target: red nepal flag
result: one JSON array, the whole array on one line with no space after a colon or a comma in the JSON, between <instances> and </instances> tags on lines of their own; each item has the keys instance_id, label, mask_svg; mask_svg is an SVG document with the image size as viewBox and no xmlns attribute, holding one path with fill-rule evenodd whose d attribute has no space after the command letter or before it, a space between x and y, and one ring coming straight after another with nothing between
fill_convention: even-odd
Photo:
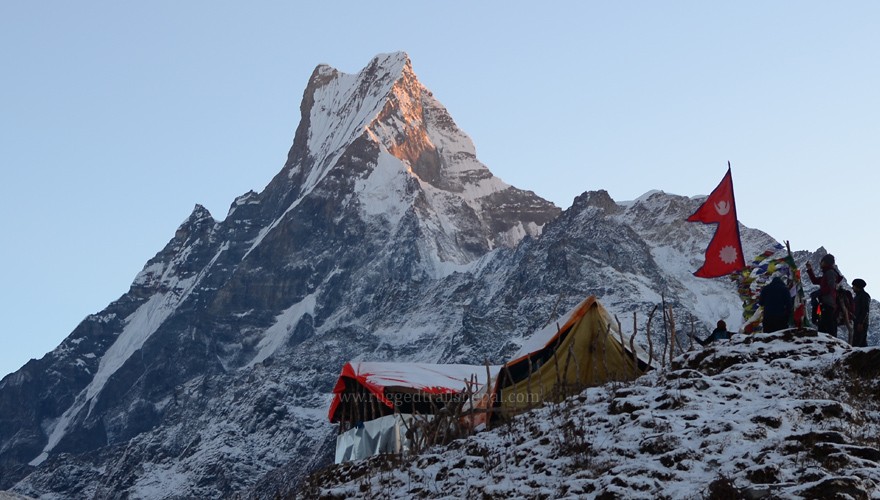
<instances>
[{"instance_id":1,"label":"red nepal flag","mask_svg":"<svg viewBox=\"0 0 880 500\"><path fill-rule=\"evenodd\" d=\"M734 193L730 165L728 171L720 183L696 212L686 219L690 222L717 223L718 227L706 251L704 265L693 274L698 277L712 278L730 274L745 267L734 199Z\"/></svg>"}]
</instances>

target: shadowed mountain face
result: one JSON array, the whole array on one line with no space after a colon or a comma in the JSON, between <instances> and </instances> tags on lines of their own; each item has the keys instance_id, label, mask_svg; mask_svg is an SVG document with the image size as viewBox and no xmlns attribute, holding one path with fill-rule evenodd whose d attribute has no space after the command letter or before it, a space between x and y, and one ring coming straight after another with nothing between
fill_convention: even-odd
<instances>
[{"instance_id":1,"label":"shadowed mountain face","mask_svg":"<svg viewBox=\"0 0 880 500\"><path fill-rule=\"evenodd\" d=\"M264 477L292 481L329 460L334 429L325 421L330 389L343 363L350 359L464 362L502 361L530 333L546 323L554 310L565 310L589 294L596 294L613 313L642 316L663 296L684 316L703 326L741 313L733 285L725 280L698 280L689 274L697 268L712 228L681 222L700 202L659 192L622 206L602 191L584 193L565 213L533 193L506 185L477 160L473 144L415 75L405 53L378 55L358 74L345 74L322 64L314 71L303 96L300 122L285 166L261 193L250 192L236 199L222 222L198 205L169 242L138 274L127 294L82 322L58 348L0 381L0 488L27 494L107 498L219 497L254 486ZM742 229L747 256L766 249L774 241L760 231Z\"/></svg>"}]
</instances>

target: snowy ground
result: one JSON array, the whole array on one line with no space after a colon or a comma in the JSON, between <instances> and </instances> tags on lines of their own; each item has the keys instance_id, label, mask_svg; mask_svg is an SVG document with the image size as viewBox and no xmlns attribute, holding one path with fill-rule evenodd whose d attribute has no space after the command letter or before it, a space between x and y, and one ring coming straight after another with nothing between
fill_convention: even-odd
<instances>
[{"instance_id":1,"label":"snowy ground","mask_svg":"<svg viewBox=\"0 0 880 500\"><path fill-rule=\"evenodd\" d=\"M410 458L382 457L332 467L314 474L299 494L328 498L375 497L407 498L418 497L453 498L507 497L528 498L880 498L880 348L854 349L822 333L790 331L739 337L677 357L671 367L659 369L633 383L591 388L561 404L542 408L517 417L513 422Z\"/></svg>"},{"instance_id":2,"label":"snowy ground","mask_svg":"<svg viewBox=\"0 0 880 500\"><path fill-rule=\"evenodd\" d=\"M6 491L0 491L0 500L32 500L31 497L27 497L14 493Z\"/></svg>"}]
</instances>

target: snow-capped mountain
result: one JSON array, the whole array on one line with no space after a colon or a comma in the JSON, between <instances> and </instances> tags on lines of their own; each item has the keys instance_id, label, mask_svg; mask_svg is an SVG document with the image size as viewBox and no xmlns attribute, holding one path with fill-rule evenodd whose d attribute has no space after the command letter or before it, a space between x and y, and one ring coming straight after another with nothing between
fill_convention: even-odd
<instances>
[{"instance_id":1,"label":"snow-capped mountain","mask_svg":"<svg viewBox=\"0 0 880 500\"><path fill-rule=\"evenodd\" d=\"M641 328L647 312L662 299L676 308L676 316L702 333L722 317L735 327L741 310L732 282L693 278L712 228L683 222L701 201L656 191L629 203L616 203L603 191L585 192L564 212L532 193L506 185L477 160L473 144L415 75L406 53L379 55L357 74L346 74L324 65L316 67L304 92L300 122L285 166L261 193L250 192L236 199L222 222L198 205L169 242L137 275L129 291L98 314L87 317L58 348L0 381L0 488L47 498L122 498L217 497L254 487L262 478L282 474L291 482L330 459L329 443L335 431L325 419L330 390L342 363L351 359L462 362L502 361L529 334L591 293L623 320L635 312ZM776 242L761 231L742 228L746 254L757 254Z\"/></svg>"}]
</instances>

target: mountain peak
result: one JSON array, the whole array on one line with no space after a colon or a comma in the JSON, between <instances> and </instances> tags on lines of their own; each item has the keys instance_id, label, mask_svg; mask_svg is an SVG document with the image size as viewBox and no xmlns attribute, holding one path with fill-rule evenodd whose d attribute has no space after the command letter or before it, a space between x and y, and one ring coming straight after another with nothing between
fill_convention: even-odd
<instances>
[{"instance_id":1,"label":"mountain peak","mask_svg":"<svg viewBox=\"0 0 880 500\"><path fill-rule=\"evenodd\" d=\"M591 207L595 207L609 214L617 213L622 209L610 196L606 190L598 190L596 191L588 191L576 197L573 203L572 207L581 210Z\"/></svg>"},{"instance_id":2,"label":"mountain peak","mask_svg":"<svg viewBox=\"0 0 880 500\"><path fill-rule=\"evenodd\" d=\"M403 52L377 55L359 72L352 74L345 73L325 64L316 67L304 92L301 107L301 119L282 175L273 180L273 184L279 184L282 191L292 190L297 198L309 193L342 158L346 151L357 139L365 134L368 127L386 106L394 86L405 74L412 74L410 58Z\"/></svg>"},{"instance_id":3,"label":"mountain peak","mask_svg":"<svg viewBox=\"0 0 880 500\"><path fill-rule=\"evenodd\" d=\"M473 142L457 126L445 108L418 79L405 51L376 55L359 73L348 74L326 65L317 66L304 93L301 109L302 117L285 168L266 189L271 192L267 198L281 200L276 212L282 217L314 191L323 197L350 196L365 217L378 218L397 226L406 213L414 211L432 244L426 251L440 261L464 264L498 246L514 246L523 236L539 234L543 225L559 213L559 209L532 193L514 188L493 175L477 158Z\"/></svg>"},{"instance_id":4,"label":"mountain peak","mask_svg":"<svg viewBox=\"0 0 880 500\"><path fill-rule=\"evenodd\" d=\"M191 213L183 223L177 228L177 238L185 238L191 233L213 226L216 222L208 209L200 204L196 204Z\"/></svg>"},{"instance_id":5,"label":"mountain peak","mask_svg":"<svg viewBox=\"0 0 880 500\"><path fill-rule=\"evenodd\" d=\"M212 216L210 212L207 208L200 204L195 204L192 212L185 223L196 223L206 219L210 219L210 222L214 222Z\"/></svg>"},{"instance_id":6,"label":"mountain peak","mask_svg":"<svg viewBox=\"0 0 880 500\"><path fill-rule=\"evenodd\" d=\"M368 64L360 71L354 74L356 76L362 74L375 78L378 75L386 75L393 78L402 76L404 72L408 70L412 73L412 63L407 53L402 51L398 51L384 54L379 54L372 58ZM328 64L319 64L315 69L310 80L310 87L316 82L320 84L338 76L348 74Z\"/></svg>"},{"instance_id":7,"label":"mountain peak","mask_svg":"<svg viewBox=\"0 0 880 500\"><path fill-rule=\"evenodd\" d=\"M382 70L390 74L401 74L406 70L412 70L412 65L411 60L406 52L399 51L389 53L379 54L372 59L368 65L367 69L375 67L378 70Z\"/></svg>"}]
</instances>

